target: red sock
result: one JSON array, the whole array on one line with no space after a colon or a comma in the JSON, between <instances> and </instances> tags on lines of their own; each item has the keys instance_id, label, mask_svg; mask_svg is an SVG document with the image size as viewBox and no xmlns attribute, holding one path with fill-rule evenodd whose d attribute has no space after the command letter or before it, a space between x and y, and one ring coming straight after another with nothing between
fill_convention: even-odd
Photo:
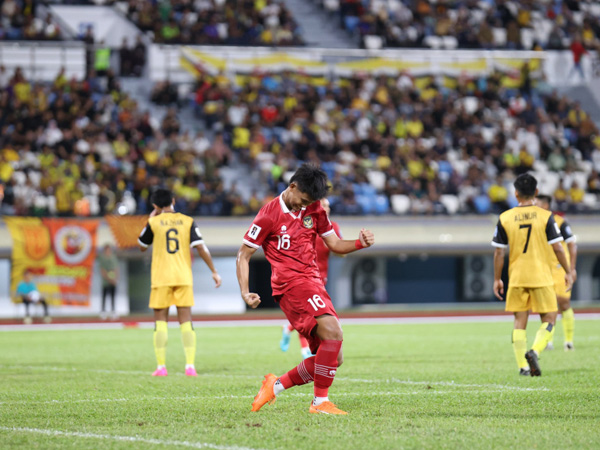
<instances>
[{"instance_id":1,"label":"red sock","mask_svg":"<svg viewBox=\"0 0 600 450\"><path fill-rule=\"evenodd\" d=\"M338 364L337 358L342 345L342 341L334 340L323 340L318 349L315 358L314 389L314 393L316 397L327 397L329 388L333 382Z\"/></svg>"},{"instance_id":2,"label":"red sock","mask_svg":"<svg viewBox=\"0 0 600 450\"><path fill-rule=\"evenodd\" d=\"M303 336L299 334L299 339L301 347L302 348L308 348L309 346L307 339L303 337Z\"/></svg>"},{"instance_id":3,"label":"red sock","mask_svg":"<svg viewBox=\"0 0 600 450\"><path fill-rule=\"evenodd\" d=\"M293 386L297 386L309 383L313 381L313 377L315 365L315 357L313 356L302 361L299 365L280 377L280 381L284 388L287 389Z\"/></svg>"},{"instance_id":4,"label":"red sock","mask_svg":"<svg viewBox=\"0 0 600 450\"><path fill-rule=\"evenodd\" d=\"M287 331L290 332L294 331L294 329L292 325L290 324L288 324L287 327Z\"/></svg>"}]
</instances>

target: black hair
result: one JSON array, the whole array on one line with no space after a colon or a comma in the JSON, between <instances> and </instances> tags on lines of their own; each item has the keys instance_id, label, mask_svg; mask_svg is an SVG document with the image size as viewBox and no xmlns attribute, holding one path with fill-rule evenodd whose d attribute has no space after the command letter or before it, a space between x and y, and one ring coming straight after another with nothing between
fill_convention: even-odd
<instances>
[{"instance_id":1,"label":"black hair","mask_svg":"<svg viewBox=\"0 0 600 450\"><path fill-rule=\"evenodd\" d=\"M173 196L170 190L159 188L154 191L151 198L151 203L161 208L167 207L171 205L173 200Z\"/></svg>"},{"instance_id":2,"label":"black hair","mask_svg":"<svg viewBox=\"0 0 600 450\"><path fill-rule=\"evenodd\" d=\"M537 181L530 173L525 173L518 176L515 181L514 184L515 189L524 197L531 198L535 196L537 185Z\"/></svg>"},{"instance_id":3,"label":"black hair","mask_svg":"<svg viewBox=\"0 0 600 450\"><path fill-rule=\"evenodd\" d=\"M317 201L327 196L329 189L327 174L321 169L309 163L305 163L297 170L291 178L290 183L295 183L301 192L310 196L313 201Z\"/></svg>"},{"instance_id":4,"label":"black hair","mask_svg":"<svg viewBox=\"0 0 600 450\"><path fill-rule=\"evenodd\" d=\"M552 197L548 195L539 194L541 195L537 195L536 198L542 201L544 201L548 203L549 206L552 202Z\"/></svg>"}]
</instances>

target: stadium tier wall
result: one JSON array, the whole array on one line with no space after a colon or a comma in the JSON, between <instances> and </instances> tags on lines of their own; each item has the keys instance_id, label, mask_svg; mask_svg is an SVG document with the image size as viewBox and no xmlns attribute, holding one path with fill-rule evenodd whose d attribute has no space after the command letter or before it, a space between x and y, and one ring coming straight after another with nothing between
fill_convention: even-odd
<instances>
[{"instance_id":1,"label":"stadium tier wall","mask_svg":"<svg viewBox=\"0 0 600 450\"><path fill-rule=\"evenodd\" d=\"M468 302L477 302L486 307L502 307L494 301L492 292L493 266L491 239L497 218L493 216L462 217L430 217L400 218L367 216L336 219L345 238L354 238L362 226L371 229L376 235L376 244L373 248L352 254L345 258L331 257L328 289L337 307L341 309L365 305L387 305L452 304ZM224 282L220 290L213 289L210 275L202 261L196 258L193 266L196 303L193 313L243 313L246 308L240 297L235 272L235 255L252 218L232 219L218 219L196 218ZM578 279L573 292L573 299L581 303L600 299L600 221L597 216L572 216L570 222L578 238L579 255L577 267ZM117 312L121 314L149 312L147 305L150 281L150 252L142 253L135 249L119 249L118 254L120 261L120 277L117 289ZM17 317L22 314L22 306L11 303L10 282L10 261L12 241L4 223L0 222L0 317ZM260 294L263 300L261 307L276 307L271 298L269 265L260 252L251 261L251 288ZM101 282L97 264L94 269L89 307L54 307L53 315L95 315L100 311ZM98 231L97 241L98 249L107 244L116 245L112 234L106 222L102 221Z\"/></svg>"}]
</instances>

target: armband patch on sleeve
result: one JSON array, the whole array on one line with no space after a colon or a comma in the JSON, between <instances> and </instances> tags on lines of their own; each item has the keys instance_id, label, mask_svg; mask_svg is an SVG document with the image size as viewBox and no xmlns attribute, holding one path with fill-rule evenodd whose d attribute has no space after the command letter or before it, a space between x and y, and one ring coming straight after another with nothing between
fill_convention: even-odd
<instances>
[{"instance_id":1,"label":"armband patch on sleeve","mask_svg":"<svg viewBox=\"0 0 600 450\"><path fill-rule=\"evenodd\" d=\"M248 236L253 239L256 239L259 235L262 229L261 227L253 223L251 226L249 231L248 232Z\"/></svg>"}]
</instances>

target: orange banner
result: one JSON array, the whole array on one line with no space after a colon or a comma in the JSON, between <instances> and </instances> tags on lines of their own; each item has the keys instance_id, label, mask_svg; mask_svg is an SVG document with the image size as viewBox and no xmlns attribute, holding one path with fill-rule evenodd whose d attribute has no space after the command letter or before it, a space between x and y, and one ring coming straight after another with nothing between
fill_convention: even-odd
<instances>
[{"instance_id":1,"label":"orange banner","mask_svg":"<svg viewBox=\"0 0 600 450\"><path fill-rule=\"evenodd\" d=\"M11 293L14 293L19 282L23 280L24 272L29 271L33 273L33 280L38 290L48 303L56 306L61 305L90 306L91 277L96 256L96 234L99 220L81 220L73 219L5 217L5 221L13 239L11 282Z\"/></svg>"},{"instance_id":2,"label":"orange banner","mask_svg":"<svg viewBox=\"0 0 600 450\"><path fill-rule=\"evenodd\" d=\"M117 244L120 249L138 247L138 238L148 221L148 216L122 216L113 215L105 217Z\"/></svg>"}]
</instances>

